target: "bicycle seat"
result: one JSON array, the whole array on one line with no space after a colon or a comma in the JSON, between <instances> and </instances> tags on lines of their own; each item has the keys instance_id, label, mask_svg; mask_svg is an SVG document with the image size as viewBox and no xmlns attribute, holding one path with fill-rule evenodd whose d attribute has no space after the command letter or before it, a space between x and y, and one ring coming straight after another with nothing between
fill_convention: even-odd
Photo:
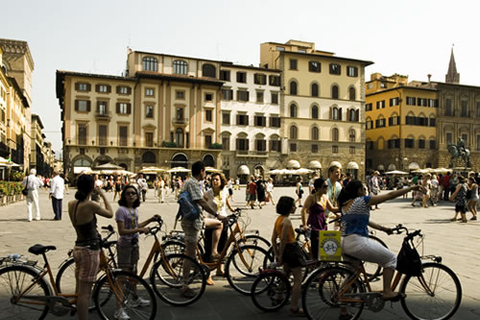
<instances>
[{"instance_id":1,"label":"bicycle seat","mask_svg":"<svg viewBox=\"0 0 480 320\"><path fill-rule=\"evenodd\" d=\"M30 247L28 251L33 254L37 255L46 253L48 251L52 250L56 250L56 247L54 246L44 246L40 244L33 245L35 246Z\"/></svg>"}]
</instances>

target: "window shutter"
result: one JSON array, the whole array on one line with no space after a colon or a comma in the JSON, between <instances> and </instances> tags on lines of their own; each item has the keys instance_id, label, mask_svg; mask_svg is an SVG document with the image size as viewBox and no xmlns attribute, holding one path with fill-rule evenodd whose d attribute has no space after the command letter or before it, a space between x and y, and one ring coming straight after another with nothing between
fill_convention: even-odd
<instances>
[{"instance_id":1,"label":"window shutter","mask_svg":"<svg viewBox=\"0 0 480 320\"><path fill-rule=\"evenodd\" d=\"M120 92L120 86L117 86L116 89L116 93L119 94Z\"/></svg>"},{"instance_id":2,"label":"window shutter","mask_svg":"<svg viewBox=\"0 0 480 320\"><path fill-rule=\"evenodd\" d=\"M332 106L331 108L330 106L329 115L329 119L332 120L334 119L332 119L333 113Z\"/></svg>"},{"instance_id":3,"label":"window shutter","mask_svg":"<svg viewBox=\"0 0 480 320\"><path fill-rule=\"evenodd\" d=\"M245 139L246 143L246 149L248 152L249 148L249 139Z\"/></svg>"},{"instance_id":4,"label":"window shutter","mask_svg":"<svg viewBox=\"0 0 480 320\"><path fill-rule=\"evenodd\" d=\"M91 84L87 84L87 91L91 91Z\"/></svg>"},{"instance_id":5,"label":"window shutter","mask_svg":"<svg viewBox=\"0 0 480 320\"><path fill-rule=\"evenodd\" d=\"M98 92L100 91L100 85L98 84L96 85L95 86L95 91Z\"/></svg>"},{"instance_id":6,"label":"window shutter","mask_svg":"<svg viewBox=\"0 0 480 320\"><path fill-rule=\"evenodd\" d=\"M89 99L87 102L87 112L90 112L91 110L91 102Z\"/></svg>"},{"instance_id":7,"label":"window shutter","mask_svg":"<svg viewBox=\"0 0 480 320\"><path fill-rule=\"evenodd\" d=\"M120 112L120 103L116 103L116 113L119 114ZM118 90L118 87L117 88Z\"/></svg>"},{"instance_id":8,"label":"window shutter","mask_svg":"<svg viewBox=\"0 0 480 320\"><path fill-rule=\"evenodd\" d=\"M359 114L360 110L356 110L355 113L356 119L355 119L358 123L359 119Z\"/></svg>"},{"instance_id":9,"label":"window shutter","mask_svg":"<svg viewBox=\"0 0 480 320\"><path fill-rule=\"evenodd\" d=\"M240 115L237 114L236 119L236 124L239 125L240 121Z\"/></svg>"},{"instance_id":10,"label":"window shutter","mask_svg":"<svg viewBox=\"0 0 480 320\"><path fill-rule=\"evenodd\" d=\"M236 150L239 150L239 140L237 137L236 142Z\"/></svg>"},{"instance_id":11,"label":"window shutter","mask_svg":"<svg viewBox=\"0 0 480 320\"><path fill-rule=\"evenodd\" d=\"M79 84L77 81L75 84L75 90L77 90L78 92L79 88Z\"/></svg>"},{"instance_id":12,"label":"window shutter","mask_svg":"<svg viewBox=\"0 0 480 320\"><path fill-rule=\"evenodd\" d=\"M127 94L131 94L132 89L130 88L132 87L127 87Z\"/></svg>"},{"instance_id":13,"label":"window shutter","mask_svg":"<svg viewBox=\"0 0 480 320\"><path fill-rule=\"evenodd\" d=\"M97 101L96 110L96 111L98 114L100 110L99 106L100 108L100 101Z\"/></svg>"},{"instance_id":14,"label":"window shutter","mask_svg":"<svg viewBox=\"0 0 480 320\"><path fill-rule=\"evenodd\" d=\"M75 111L78 111L79 107L79 100L75 100Z\"/></svg>"},{"instance_id":15,"label":"window shutter","mask_svg":"<svg viewBox=\"0 0 480 320\"><path fill-rule=\"evenodd\" d=\"M127 105L127 114L131 114L131 105L129 102Z\"/></svg>"},{"instance_id":16,"label":"window shutter","mask_svg":"<svg viewBox=\"0 0 480 320\"><path fill-rule=\"evenodd\" d=\"M347 109L347 121L351 121L351 118L350 109Z\"/></svg>"},{"instance_id":17,"label":"window shutter","mask_svg":"<svg viewBox=\"0 0 480 320\"><path fill-rule=\"evenodd\" d=\"M107 85L107 93L111 93L111 86L109 85Z\"/></svg>"},{"instance_id":18,"label":"window shutter","mask_svg":"<svg viewBox=\"0 0 480 320\"><path fill-rule=\"evenodd\" d=\"M339 119L341 122L342 118L342 108L339 108Z\"/></svg>"}]
</instances>

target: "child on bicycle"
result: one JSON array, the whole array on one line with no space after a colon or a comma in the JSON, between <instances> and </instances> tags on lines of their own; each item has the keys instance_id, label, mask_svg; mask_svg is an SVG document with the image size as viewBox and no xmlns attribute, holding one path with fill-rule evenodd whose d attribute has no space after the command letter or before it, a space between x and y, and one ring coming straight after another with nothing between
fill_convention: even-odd
<instances>
[{"instance_id":1,"label":"child on bicycle","mask_svg":"<svg viewBox=\"0 0 480 320\"><path fill-rule=\"evenodd\" d=\"M149 228L145 227L150 223L160 218L157 214L142 222L139 222L138 208L140 204L140 200L139 193L133 185L127 185L123 191L118 202L119 206L115 214L115 219L117 223L118 232L120 236L117 242L117 255L118 265L121 269L132 272L136 274L139 257L139 247L138 242L140 233L149 233ZM115 312L115 318L121 320L127 320L129 317L124 309L120 308ZM130 303L137 306L146 306L150 305L150 301L137 297L138 298Z\"/></svg>"},{"instance_id":2,"label":"child on bicycle","mask_svg":"<svg viewBox=\"0 0 480 320\"><path fill-rule=\"evenodd\" d=\"M272 241L274 254L279 265L283 265L286 272L288 273L292 273L294 277L294 283L292 289L291 309L290 310L291 315L297 316L303 316L304 314L303 310L298 305L300 295L302 278L302 269L305 265L305 263L300 246L296 242L294 230L291 222L288 216L296 211L295 199L283 195L278 201L276 208L276 212L280 215L275 222L271 240ZM279 246L275 245L277 243L277 239L280 240Z\"/></svg>"}]
</instances>

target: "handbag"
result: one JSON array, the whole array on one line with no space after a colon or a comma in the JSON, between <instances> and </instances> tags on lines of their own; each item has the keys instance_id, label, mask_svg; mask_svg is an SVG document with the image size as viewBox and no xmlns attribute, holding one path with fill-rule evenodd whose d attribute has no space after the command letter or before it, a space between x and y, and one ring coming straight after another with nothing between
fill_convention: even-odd
<instances>
[{"instance_id":1,"label":"handbag","mask_svg":"<svg viewBox=\"0 0 480 320\"><path fill-rule=\"evenodd\" d=\"M411 276L420 276L422 272L422 265L420 257L417 250L411 246L411 245L408 241L404 240L400 251L397 257L397 265L396 270L401 273Z\"/></svg>"},{"instance_id":2,"label":"handbag","mask_svg":"<svg viewBox=\"0 0 480 320\"><path fill-rule=\"evenodd\" d=\"M27 189L28 183L28 175L27 178L25 186L23 190L22 189L22 194L26 196L28 195L28 187Z\"/></svg>"}]
</instances>

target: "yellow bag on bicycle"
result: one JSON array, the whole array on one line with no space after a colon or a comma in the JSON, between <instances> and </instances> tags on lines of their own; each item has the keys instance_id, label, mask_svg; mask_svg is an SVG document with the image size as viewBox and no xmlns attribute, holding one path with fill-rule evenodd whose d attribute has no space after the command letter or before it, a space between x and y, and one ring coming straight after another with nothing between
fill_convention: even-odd
<instances>
[{"instance_id":1,"label":"yellow bag on bicycle","mask_svg":"<svg viewBox=\"0 0 480 320\"><path fill-rule=\"evenodd\" d=\"M341 242L341 231L320 230L319 233L319 257L321 261L341 261L342 257Z\"/></svg>"}]
</instances>

